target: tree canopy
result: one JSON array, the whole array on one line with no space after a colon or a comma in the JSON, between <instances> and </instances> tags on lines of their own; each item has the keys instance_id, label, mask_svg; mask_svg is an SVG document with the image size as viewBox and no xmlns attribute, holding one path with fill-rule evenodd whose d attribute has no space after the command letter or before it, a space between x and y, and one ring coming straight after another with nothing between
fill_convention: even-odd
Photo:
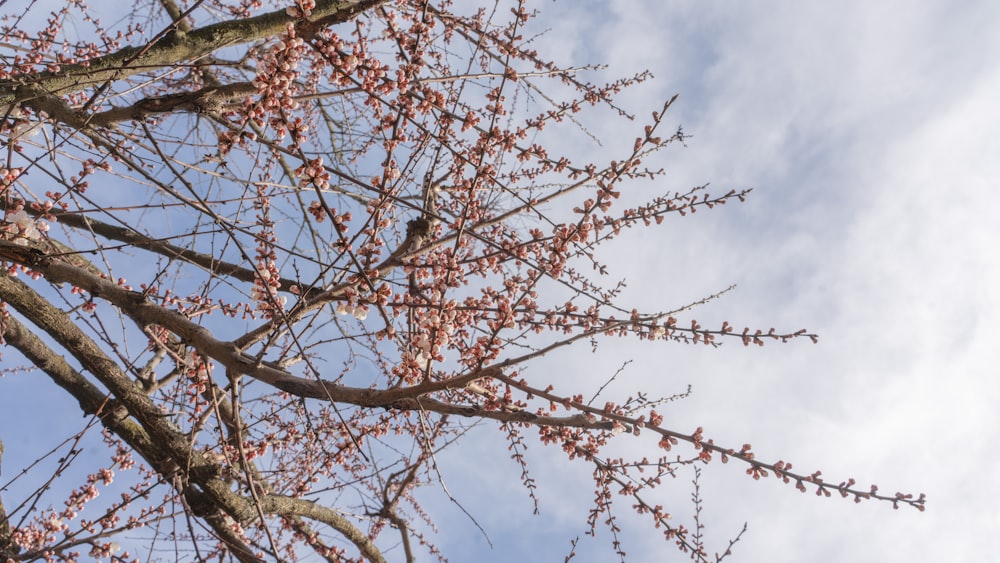
<instances>
[{"instance_id":1,"label":"tree canopy","mask_svg":"<svg viewBox=\"0 0 1000 563\"><path fill-rule=\"evenodd\" d=\"M621 398L579 387L571 375L528 370L533 360L567 346L595 347L611 337L714 347L724 340L749 346L818 338L806 330L699 325L690 309L718 295L665 311L622 302L619 275L602 262L601 245L621 234L747 198L750 189L665 191L657 154L685 137L665 122L673 99L635 116L615 102L617 93L650 77L644 74L594 84L595 68L564 68L534 50L524 28L535 15L526 2L499 2L479 7L415 0L303 0L293 3L161 0L143 4L109 28L84 3L33 3L21 13L5 6L0 77L0 187L4 364L34 367L74 400L85 417L77 435L51 455L60 457L47 482L24 489L33 470L4 477L0 553L15 560L142 559L141 542L170 533L186 556L246 561L316 559L384 561L436 556L433 507L420 502L421 487L442 487L437 456L444 448L459 448L471 422L487 421L504 436L526 496L536 495L527 444L546 443L594 472L593 506L585 518L592 529L618 527L609 511L614 502L648 516L651 530L698 562L725 557L729 546L705 546L700 533L669 517L692 507L663 506L655 499L676 468L717 460L739 462L753 479L772 476L803 490L924 508L923 495L889 494L756 458L749 445L718 445L698 428L676 429L663 426L664 402L641 393ZM606 140L607 160L581 163L561 139L589 134L578 118L601 111L634 124L633 138ZM604 453L609 441L630 439L645 443L648 454L633 460ZM101 461L77 455L82 441L104 441L107 454Z\"/></svg>"}]
</instances>

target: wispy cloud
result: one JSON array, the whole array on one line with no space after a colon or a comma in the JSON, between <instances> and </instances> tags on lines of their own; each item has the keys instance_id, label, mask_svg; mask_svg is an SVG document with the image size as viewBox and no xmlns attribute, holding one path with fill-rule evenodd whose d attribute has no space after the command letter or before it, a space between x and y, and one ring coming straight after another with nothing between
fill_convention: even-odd
<instances>
[{"instance_id":1,"label":"wispy cloud","mask_svg":"<svg viewBox=\"0 0 1000 563\"><path fill-rule=\"evenodd\" d=\"M1000 8L991 3L901 2L821 4L779 1L720 7L686 1L555 5L544 18L554 29L539 41L565 63L606 62L619 74L649 67L657 81L625 97L630 106L652 109L670 93L682 94L672 116L693 136L687 148L669 153L669 187L677 189L710 181L721 189L751 185L757 188L748 204L678 220L651 235L623 237L607 249L613 272L628 273L630 300L667 306L738 282L736 293L695 313L697 317L816 330L822 334L820 345L796 344L746 351L736 341L717 351L678 347L618 345L603 348L597 355L564 354L537 369L560 369L599 383L629 356L637 359L614 391L644 388L670 394L682 383L694 383L697 395L670 410L683 430L700 424L721 440L752 441L766 458L786 457L805 469L823 469L828 478L878 482L883 487L927 492L931 501L927 513L813 498L775 482L753 483L732 466L711 467L705 477L711 529L722 537L749 518L753 528L738 548L743 560L814 561L978 560L997 552L996 472L1000 459L992 446L1000 437L994 405L1000 402L997 338L999 277L995 248L1000 239L998 201L1000 109L1000 43L995 34ZM660 560L665 548L654 538L631 552L637 561ZM585 561L607 560L604 552Z\"/></svg>"}]
</instances>

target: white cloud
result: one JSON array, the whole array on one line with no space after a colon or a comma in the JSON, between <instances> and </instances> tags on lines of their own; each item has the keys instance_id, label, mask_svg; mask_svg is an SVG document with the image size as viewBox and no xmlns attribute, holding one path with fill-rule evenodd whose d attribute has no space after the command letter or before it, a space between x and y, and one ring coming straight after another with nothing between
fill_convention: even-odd
<instances>
[{"instance_id":1,"label":"white cloud","mask_svg":"<svg viewBox=\"0 0 1000 563\"><path fill-rule=\"evenodd\" d=\"M749 351L734 342L721 351L614 343L597 356L566 354L550 362L572 373L588 373L594 382L609 376L624 358L638 359L615 391L643 386L672 394L680 383L694 383L696 396L670 410L681 430L704 424L711 435L735 445L751 440L765 459L784 457L836 480L850 477L888 489L929 493L927 513L802 495L775 482L755 483L731 465L710 468L705 489L713 532L724 535L749 518L752 532L738 545L736 560L817 561L972 560L989 558L998 550L995 473L1000 463L991 446L999 439L994 405L1000 401L996 339L998 270L995 247L1000 240L1000 215L996 191L1000 86L998 9L990 3L901 2L820 4L776 2L724 7L684 1L667 3L615 3L599 25L583 24L581 34L560 33L568 52L590 54L621 74L646 66L658 74L656 83L631 97L632 104L653 108L667 93L682 93L673 117L695 136L686 149L669 153L672 190L709 181L720 188L757 186L749 203L678 220L655 232L620 240L607 250L616 272L629 274L629 298L660 308L737 282L740 289L722 301L697 311L696 317L814 329L822 334L820 345L796 344ZM640 543L651 561L663 555L662 541Z\"/></svg>"},{"instance_id":2,"label":"white cloud","mask_svg":"<svg viewBox=\"0 0 1000 563\"><path fill-rule=\"evenodd\" d=\"M583 349L556 355L533 367L530 374L588 381L595 389L629 357L637 360L608 392L626 394L638 388L672 395L692 382L696 395L668 410L668 421L684 431L702 425L718 441L736 446L749 440L766 459L785 457L804 469L930 495L927 513L802 495L774 481L752 482L736 464L708 466L703 487L710 533L721 542L748 519L752 526L732 560L807 561L987 560L1000 550L1000 518L992 502L999 497L996 404L1000 403L997 342L1000 221L997 192L1000 73L995 2L843 2L835 4L778 1L736 4L680 0L673 2L542 2L543 24L553 30L538 40L539 52L567 64L609 63L611 77L651 68L657 79L623 98L637 114L646 115L676 91L682 95L670 116L694 136L688 148L664 154L671 174L661 186L680 189L710 181L721 190L749 185L757 188L748 203L673 221L653 232L616 241L603 257L629 279L628 299L657 308L675 307L736 282L737 292L695 312L698 318L817 330L822 341L746 350L735 341L720 350L614 341L593 356ZM518 549L527 560L558 560L573 535L581 534L591 491L584 472L563 471L559 454L529 450L545 498L542 517L531 517L531 504L517 486L518 471L494 432L486 450L467 443L440 456L447 484L498 543L497 560ZM457 510L440 519L445 555L457 560L491 558L474 526ZM672 552L642 519L626 548L636 561L659 561ZM604 139L633 138L636 123L595 123ZM607 561L610 551L590 543L574 561ZM688 491L684 478L674 485L684 498ZM680 519L690 508L685 502L674 510ZM605 149L592 148L593 158L606 158Z\"/></svg>"}]
</instances>

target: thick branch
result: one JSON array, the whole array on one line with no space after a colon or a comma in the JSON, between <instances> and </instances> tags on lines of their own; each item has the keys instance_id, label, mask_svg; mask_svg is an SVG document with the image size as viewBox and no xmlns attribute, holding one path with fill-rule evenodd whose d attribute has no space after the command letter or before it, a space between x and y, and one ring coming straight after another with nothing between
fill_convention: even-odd
<instances>
[{"instance_id":1,"label":"thick branch","mask_svg":"<svg viewBox=\"0 0 1000 563\"><path fill-rule=\"evenodd\" d=\"M316 503L301 499L283 496L271 495L262 495L260 499L260 506L264 513L287 516L299 516L327 524L342 534L358 548L366 559L372 562L382 563L386 561L380 551L365 534L360 531L351 521L332 509Z\"/></svg>"},{"instance_id":2,"label":"thick branch","mask_svg":"<svg viewBox=\"0 0 1000 563\"><path fill-rule=\"evenodd\" d=\"M231 492L225 482L215 478L210 463L198 452L192 450L187 438L146 395L139 384L131 380L68 316L19 280L3 275L0 279L0 298L48 334L112 392L114 401L76 373L53 351L13 319L8 340L65 388L72 389L86 411L101 417L102 422L125 439L167 479L192 471L205 477L195 477L202 491L196 491L239 521L244 522L253 517L253 510L246 499ZM179 489L187 495L193 492L190 487L180 485ZM130 423L122 408L137 421ZM111 412L114 416L100 416ZM100 400L100 407L93 407Z\"/></svg>"},{"instance_id":3,"label":"thick branch","mask_svg":"<svg viewBox=\"0 0 1000 563\"><path fill-rule=\"evenodd\" d=\"M185 111L197 113L214 113L230 102L252 95L258 90L250 81L221 86L210 86L191 92L184 92L142 99L129 106L115 108L92 115L87 122L91 127L106 127L123 121L141 120L150 115L178 111Z\"/></svg>"},{"instance_id":4,"label":"thick branch","mask_svg":"<svg viewBox=\"0 0 1000 563\"><path fill-rule=\"evenodd\" d=\"M184 466L186 460L187 443L179 429L171 428L162 412L145 394L139 385L133 381L66 314L41 297L20 280L4 275L0 277L0 299L6 302L53 338L71 354L88 371L93 374L150 433L152 438L168 451ZM21 350L44 369L52 369L59 377L58 384L73 391L87 413L96 414L95 403L104 401L106 396L77 374L69 374L64 360L60 361L38 338L28 334L18 340L25 347ZM14 332L11 337L21 336ZM14 329L18 328L15 320Z\"/></svg>"},{"instance_id":5,"label":"thick branch","mask_svg":"<svg viewBox=\"0 0 1000 563\"><path fill-rule=\"evenodd\" d=\"M221 48L250 42L281 34L290 24L310 28L324 27L347 21L359 14L387 0L319 0L312 12L309 23L291 16L281 10L246 19L226 21L185 32L178 29L162 35L149 44L141 47L126 47L114 53L77 64L63 65L58 72L45 71L0 81L0 104L31 100L42 94L60 95L78 91L107 82L123 79L138 73L175 65L207 55Z\"/></svg>"},{"instance_id":6,"label":"thick branch","mask_svg":"<svg viewBox=\"0 0 1000 563\"><path fill-rule=\"evenodd\" d=\"M4 337L7 345L14 347L32 363L46 374L59 386L68 392L77 400L83 413L93 416L99 416L104 424L119 434L138 450L143 452L143 445L151 443L147 434L132 423L126 423L123 419L128 416L124 409L109 399L107 393L101 390L73 368L61 355L55 352L16 318L11 316L7 319ZM0 279L0 294L6 298L10 289L8 285L9 279Z\"/></svg>"},{"instance_id":7,"label":"thick branch","mask_svg":"<svg viewBox=\"0 0 1000 563\"><path fill-rule=\"evenodd\" d=\"M57 384L76 398L85 414L97 416L103 425L120 437L155 468L168 481L178 485L178 490L191 500L209 496L171 477L190 466L177 462L188 456L164 450L164 441L152 439L146 429L128 416L128 411L120 402L109 397L68 364L65 360L15 318L8 317L5 341L18 350L35 365L44 371ZM258 561L242 541L231 533L230 526L221 515L219 506L215 505L204 516L223 540L239 557L241 561ZM23 306L31 300L31 289L16 286L21 283L4 276L0 280L0 296L17 309L19 304ZM51 328L48 321L58 318L52 307L34 303L37 314L28 317L41 321L40 326L45 330ZM179 434L166 427L166 419L162 417L152 428L154 436L169 435L173 443L183 439ZM87 347L85 335L78 338L79 347L67 347L71 353ZM70 333L77 327L66 319L65 324L71 326ZM0 554L5 540L0 536ZM206 489L219 489L210 485ZM222 503L231 506L239 503ZM94 364L85 360L85 364Z\"/></svg>"},{"instance_id":8,"label":"thick branch","mask_svg":"<svg viewBox=\"0 0 1000 563\"><path fill-rule=\"evenodd\" d=\"M7 343L20 351L29 360L75 397L86 414L99 416L103 424L125 440L138 453L153 464L166 478L175 470L169 464L165 467L162 459L161 446L157 445L142 428L127 418L127 413L85 378L15 318L9 316L5 336ZM385 561L378 550L363 533L348 520L330 509L297 499L268 495L261 500L265 513L287 516L302 516L314 519L329 525L341 533L350 541L371 561ZM201 515L220 533L220 537L242 561L259 561L237 535L229 533L229 526L216 510L208 509ZM215 506L205 493L189 488L183 491L190 505L197 511L204 505ZM0 513L0 554L4 552L5 529L8 524L4 515ZM9 295L4 291L4 279L0 279L0 295ZM231 493L232 497L243 499Z\"/></svg>"},{"instance_id":9,"label":"thick branch","mask_svg":"<svg viewBox=\"0 0 1000 563\"><path fill-rule=\"evenodd\" d=\"M414 387L401 387L381 390L343 386L330 381L297 377L286 371L261 363L232 343L217 339L206 329L180 314L153 303L141 293L127 290L109 280L98 277L76 266L53 258L38 250L0 241L0 258L19 262L40 273L51 283L69 283L111 303L141 326L159 325L174 333L183 341L235 373L245 374L298 397L353 404L358 406L425 410L438 413L489 418L507 422L520 422L543 426L566 426L607 429L611 423L594 421L585 416L557 417L541 416L523 411L491 411L472 405L458 405L429 398L426 394L463 386L474 379L499 376L492 367L448 381L436 382Z\"/></svg>"}]
</instances>

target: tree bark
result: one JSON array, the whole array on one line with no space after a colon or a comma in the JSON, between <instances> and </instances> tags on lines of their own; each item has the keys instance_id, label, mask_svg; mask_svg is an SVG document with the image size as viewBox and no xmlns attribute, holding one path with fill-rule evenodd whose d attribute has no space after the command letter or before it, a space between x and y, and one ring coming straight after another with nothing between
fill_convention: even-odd
<instances>
[{"instance_id":1,"label":"tree bark","mask_svg":"<svg viewBox=\"0 0 1000 563\"><path fill-rule=\"evenodd\" d=\"M245 19L226 21L185 32L175 23L148 44L140 47L128 46L110 54L81 63L64 65L59 70L34 73L29 77L19 77L0 81L0 104L26 102L31 106L31 101L45 95L61 95L79 91L129 77L135 74L198 59L224 47L242 44L278 35L292 25L311 31L350 20L359 14L381 4L387 0L319 0L308 20L292 17L284 9Z\"/></svg>"}]
</instances>

